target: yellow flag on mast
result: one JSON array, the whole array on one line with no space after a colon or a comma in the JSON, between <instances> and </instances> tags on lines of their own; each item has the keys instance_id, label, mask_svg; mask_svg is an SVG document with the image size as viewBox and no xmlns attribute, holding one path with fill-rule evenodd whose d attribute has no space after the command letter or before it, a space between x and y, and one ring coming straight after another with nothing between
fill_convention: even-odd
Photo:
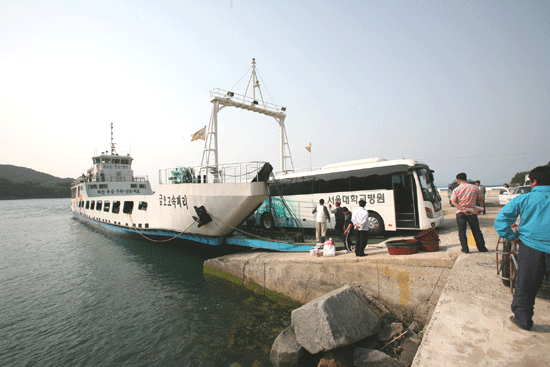
<instances>
[{"instance_id":1,"label":"yellow flag on mast","mask_svg":"<svg viewBox=\"0 0 550 367\"><path fill-rule=\"evenodd\" d=\"M191 135L192 136L191 141L191 142L199 139L204 140L205 140L205 134L206 126L202 128L202 129Z\"/></svg>"},{"instance_id":2,"label":"yellow flag on mast","mask_svg":"<svg viewBox=\"0 0 550 367\"><path fill-rule=\"evenodd\" d=\"M305 148L309 152L311 153L311 149L312 145L310 142Z\"/></svg>"}]
</instances>

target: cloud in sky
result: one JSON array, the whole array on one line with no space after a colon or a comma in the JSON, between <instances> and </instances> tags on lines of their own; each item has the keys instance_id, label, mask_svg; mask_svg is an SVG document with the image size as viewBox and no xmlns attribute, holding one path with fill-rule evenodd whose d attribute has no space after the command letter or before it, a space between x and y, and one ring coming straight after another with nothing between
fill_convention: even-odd
<instances>
[{"instance_id":1,"label":"cloud in sky","mask_svg":"<svg viewBox=\"0 0 550 367\"><path fill-rule=\"evenodd\" d=\"M208 123L210 113L209 90L220 88L244 94L246 77L239 82L256 57L264 100L287 107L286 128L295 168L320 165L375 156L391 159L404 157L426 161L435 172L436 183L442 187L462 171L488 185L508 181L514 174L550 162L549 105L546 101L550 84L550 3L529 1L473 2L331 1L232 1L118 1L24 1L0 3L0 120L1 126L0 163L27 167L62 177L77 177L90 166L92 154L109 149L110 123L114 122L118 153L132 152L136 174L148 174L154 182L159 168L200 164L203 141L190 142L189 136ZM279 127L274 119L245 111L226 108L219 113L220 162L264 159L279 168ZM312 142L312 154L302 148Z\"/></svg>"}]
</instances>

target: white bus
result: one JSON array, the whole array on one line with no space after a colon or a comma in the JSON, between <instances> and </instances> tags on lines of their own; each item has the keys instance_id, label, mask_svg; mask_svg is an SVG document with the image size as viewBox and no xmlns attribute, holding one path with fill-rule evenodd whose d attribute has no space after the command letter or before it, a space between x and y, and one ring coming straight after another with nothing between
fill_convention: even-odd
<instances>
[{"instance_id":1,"label":"white bus","mask_svg":"<svg viewBox=\"0 0 550 367\"><path fill-rule=\"evenodd\" d=\"M311 212L318 204L320 199L324 199L326 205L334 206L338 200L351 211L359 207L358 203L362 198L367 203L365 207L369 212L369 230L372 235L382 235L385 231L408 230L423 230L438 226L443 218L441 198L433 182L433 173L427 165L410 159L388 160L377 158L360 160L328 165L318 170L282 175L270 181L271 198L266 199L254 214L256 224L270 230L273 226L315 228L315 217ZM334 216L332 215L328 228L334 228ZM283 196L286 206L279 196Z\"/></svg>"}]
</instances>

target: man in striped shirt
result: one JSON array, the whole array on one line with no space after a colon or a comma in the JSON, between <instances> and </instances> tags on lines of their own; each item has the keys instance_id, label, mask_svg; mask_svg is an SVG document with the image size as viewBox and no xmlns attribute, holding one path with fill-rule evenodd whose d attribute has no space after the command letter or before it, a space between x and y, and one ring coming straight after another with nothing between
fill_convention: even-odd
<instances>
[{"instance_id":1,"label":"man in striped shirt","mask_svg":"<svg viewBox=\"0 0 550 367\"><path fill-rule=\"evenodd\" d=\"M462 252L469 253L466 232L467 223L469 225L475 240L479 252L488 252L483 235L480 229L479 223L477 215L478 209L476 208L478 201L484 206L483 196L476 186L467 183L467 175L464 173L459 173L456 177L459 186L454 189L452 193L451 200L452 205L457 208L456 215L457 224Z\"/></svg>"}]
</instances>

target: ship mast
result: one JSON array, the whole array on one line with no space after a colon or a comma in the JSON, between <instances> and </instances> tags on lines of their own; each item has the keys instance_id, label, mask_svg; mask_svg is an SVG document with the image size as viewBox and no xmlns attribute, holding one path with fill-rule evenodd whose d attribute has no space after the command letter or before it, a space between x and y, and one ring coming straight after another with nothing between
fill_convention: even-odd
<instances>
[{"instance_id":1,"label":"ship mast","mask_svg":"<svg viewBox=\"0 0 550 367\"><path fill-rule=\"evenodd\" d=\"M218 141L217 132L218 114L221 109L225 107L234 107L251 111L273 117L278 123L280 127L280 157L281 173L293 172L294 168L292 160L284 122L286 117L286 108L264 101L257 74L255 60L253 57L252 61L251 74L244 95L237 94L232 91L227 91L216 88L210 91L210 100L213 104L211 116L205 139L205 144L202 159L201 166L206 167L216 176L218 167ZM252 97L246 97L251 86ZM259 96L257 99L257 92Z\"/></svg>"},{"instance_id":2,"label":"ship mast","mask_svg":"<svg viewBox=\"0 0 550 367\"><path fill-rule=\"evenodd\" d=\"M111 155L115 155L116 154L115 147L116 144L114 142L114 125L111 121Z\"/></svg>"}]
</instances>

